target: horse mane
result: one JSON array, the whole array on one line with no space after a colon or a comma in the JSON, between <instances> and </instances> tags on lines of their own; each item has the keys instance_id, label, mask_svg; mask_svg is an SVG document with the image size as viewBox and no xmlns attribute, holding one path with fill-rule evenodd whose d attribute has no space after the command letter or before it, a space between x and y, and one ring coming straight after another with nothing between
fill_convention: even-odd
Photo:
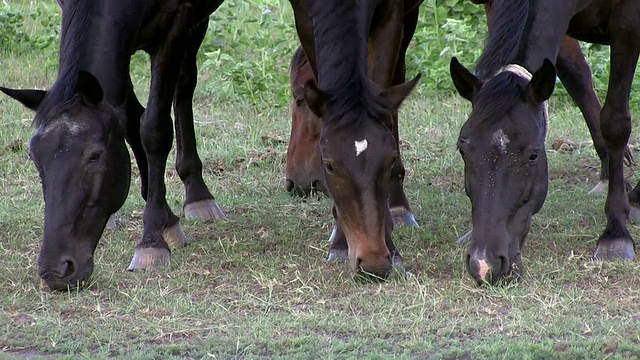
<instances>
[{"instance_id":1,"label":"horse mane","mask_svg":"<svg viewBox=\"0 0 640 360\"><path fill-rule=\"evenodd\" d=\"M80 56L79 48L81 43L81 39L85 31L88 24L90 7L93 1L73 0L69 0L64 2L60 39L59 62L59 67L57 80L47 93L38 109L32 125L36 127L46 124L46 122L73 106L78 100L78 96L76 96L76 86L79 70L77 66Z\"/></svg>"},{"instance_id":2,"label":"horse mane","mask_svg":"<svg viewBox=\"0 0 640 360\"><path fill-rule=\"evenodd\" d=\"M480 126L489 127L493 122L503 118L513 107L513 104L521 99L525 96L522 80L519 76L509 71L505 71L497 75L492 79L484 84L474 99L473 117L469 117L469 122L474 126ZM492 106L485 106L490 104Z\"/></svg>"},{"instance_id":3,"label":"horse mane","mask_svg":"<svg viewBox=\"0 0 640 360\"><path fill-rule=\"evenodd\" d=\"M363 113L374 119L383 120L389 116L390 109L384 105L381 98L374 93L366 74L367 66L367 41L369 20L363 17L366 13L369 0L350 1L338 0L313 1L310 11L313 27L318 76L318 85L325 95L330 105L330 116L323 120L337 122L336 126L358 126L352 120L364 120Z\"/></svg>"},{"instance_id":4,"label":"horse mane","mask_svg":"<svg viewBox=\"0 0 640 360\"><path fill-rule=\"evenodd\" d=\"M501 68L510 63L514 62L520 51L520 43L523 38L529 15L529 0L493 0L488 20L489 25L489 34L488 39L483 51L476 64L476 73L482 80L491 77Z\"/></svg>"}]
</instances>

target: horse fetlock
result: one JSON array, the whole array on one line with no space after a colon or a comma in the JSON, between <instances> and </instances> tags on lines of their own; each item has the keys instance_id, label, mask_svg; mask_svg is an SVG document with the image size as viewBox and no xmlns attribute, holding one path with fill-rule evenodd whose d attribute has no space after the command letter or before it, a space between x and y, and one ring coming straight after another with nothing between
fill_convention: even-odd
<instances>
[{"instance_id":1,"label":"horse fetlock","mask_svg":"<svg viewBox=\"0 0 640 360\"><path fill-rule=\"evenodd\" d=\"M132 261L127 269L128 271L141 270L154 270L164 266L168 266L170 263L170 250L165 248L136 248L134 254Z\"/></svg>"}]
</instances>

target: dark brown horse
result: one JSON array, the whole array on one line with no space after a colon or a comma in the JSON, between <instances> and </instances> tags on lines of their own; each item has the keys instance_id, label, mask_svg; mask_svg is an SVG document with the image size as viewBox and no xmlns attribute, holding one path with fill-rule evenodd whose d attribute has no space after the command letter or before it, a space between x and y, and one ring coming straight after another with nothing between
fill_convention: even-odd
<instances>
[{"instance_id":1,"label":"dark brown horse","mask_svg":"<svg viewBox=\"0 0 640 360\"><path fill-rule=\"evenodd\" d=\"M405 213L411 212L401 187L405 172L399 156L397 120L397 109L418 81L418 77L409 83L404 83L403 32L409 24L405 19L405 13L418 5L421 1L380 0L376 1L360 0L290 0L294 10L298 35L316 80L307 81L302 92L310 110L322 119L319 143L326 187L334 202L334 214L336 225L329 259L348 257L354 271L368 273L385 278L393 267L402 268L402 259L391 238L393 223L389 204L394 199L402 206Z\"/></svg>"},{"instance_id":2,"label":"dark brown horse","mask_svg":"<svg viewBox=\"0 0 640 360\"><path fill-rule=\"evenodd\" d=\"M546 130L544 101L552 94L555 73L552 61L556 60L564 34L577 39L611 46L611 62L608 94L600 115L600 127L608 156L609 180L606 204L607 227L598 240L595 259L635 258L635 244L625 224L630 208L624 181L624 158L631 127L629 108L629 95L640 49L640 28L634 25L640 20L640 3L635 1L581 0L564 1L546 0L494 0L489 19L489 39L476 67L477 76L472 74L453 58L451 65L452 79L461 95L472 102L473 109L459 136L458 145L465 162L465 188L472 204L473 232L466 262L470 274L478 282L496 283L499 279L522 273L522 267L520 251L530 227L531 217L542 206L548 182L544 140ZM640 186L629 195L633 202Z\"/></svg>"},{"instance_id":3,"label":"dark brown horse","mask_svg":"<svg viewBox=\"0 0 640 360\"><path fill-rule=\"evenodd\" d=\"M124 138L130 144L140 169L142 184L142 196L147 200L144 215L144 231L128 269L153 269L170 261L169 242L180 246L187 241L177 218L166 203L164 178L167 157L172 146L173 132L170 112L173 103L176 120L177 160L176 167L186 189L184 216L209 219L223 216L202 178L202 164L197 154L192 111L192 97L196 82L196 54L207 28L209 14L216 10L222 1L173 1L147 0L130 2L110 0L78 1L67 0L60 2L63 9L58 79L49 91L1 89L36 112L34 123L37 130L30 143L30 154L41 177L45 202L44 237L38 264L40 277L53 289L65 289L86 283L93 270L93 254L108 219L123 203L127 196L130 180L130 161ZM148 103L146 110L136 99L129 76L130 56L137 50L143 50L151 55L152 76Z\"/></svg>"}]
</instances>

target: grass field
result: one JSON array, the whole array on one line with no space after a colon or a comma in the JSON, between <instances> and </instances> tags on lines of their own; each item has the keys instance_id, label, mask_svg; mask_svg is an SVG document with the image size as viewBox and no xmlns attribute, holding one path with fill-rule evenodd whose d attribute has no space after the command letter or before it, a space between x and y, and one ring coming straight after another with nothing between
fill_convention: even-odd
<instances>
[{"instance_id":1,"label":"grass field","mask_svg":"<svg viewBox=\"0 0 640 360\"><path fill-rule=\"evenodd\" d=\"M134 175L129 198L117 215L119 230L105 232L95 254L96 268L88 290L68 293L41 290L36 263L41 241L44 209L38 175L28 157L32 114L5 96L0 97L0 348L0 358L27 358L226 359L230 358L353 359L634 359L640 357L640 263L634 262L597 264L591 261L596 239L604 227L604 197L586 195L597 182L598 162L580 112L562 96L552 98L548 148L550 184L546 205L535 218L524 252L525 275L520 284L504 287L478 287L467 275L462 262L465 249L455 245L455 239L470 228L470 204L463 191L462 164L454 143L470 106L456 94L419 91L405 103L401 111L403 154L408 171L406 188L420 228L397 227L394 238L411 270L405 278L394 278L380 285L355 281L347 265L325 263L331 226L330 199L293 199L283 189L284 157L289 128L289 114L284 102L269 103L240 98L223 103L206 91L211 74L203 70L196 100L196 129L207 182L229 219L212 223L181 221L192 243L187 248L173 249L171 267L154 272L125 272L142 231L143 202L139 194L139 179ZM57 70L50 54L33 51L0 56L0 84L9 87L46 87L54 82ZM166 174L169 205L180 215L184 189L172 167ZM145 58L140 55L133 66L134 83L144 99L147 78ZM551 144L561 141L574 143L573 150L553 150ZM631 235L640 239L640 227L630 224ZM630 180L636 182L635 166L627 169ZM632 97L635 117L640 104ZM636 133L630 143L638 149ZM280 76L286 74L287 64L283 63ZM293 32L282 36L292 40Z\"/></svg>"}]
</instances>

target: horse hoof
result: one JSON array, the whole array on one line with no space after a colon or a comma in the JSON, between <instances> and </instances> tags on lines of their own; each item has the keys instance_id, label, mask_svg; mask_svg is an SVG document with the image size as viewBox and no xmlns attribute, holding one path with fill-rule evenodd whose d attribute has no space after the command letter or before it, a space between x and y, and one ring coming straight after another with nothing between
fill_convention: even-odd
<instances>
[{"instance_id":1,"label":"horse hoof","mask_svg":"<svg viewBox=\"0 0 640 360\"><path fill-rule=\"evenodd\" d=\"M597 185L592 188L588 193L590 195L601 195L606 194L608 187L608 182L604 181L600 181Z\"/></svg>"},{"instance_id":2,"label":"horse hoof","mask_svg":"<svg viewBox=\"0 0 640 360\"><path fill-rule=\"evenodd\" d=\"M344 261L348 260L348 250L337 250L333 249L329 251L329 255L327 259L327 262L333 262Z\"/></svg>"},{"instance_id":3,"label":"horse hoof","mask_svg":"<svg viewBox=\"0 0 640 360\"><path fill-rule=\"evenodd\" d=\"M226 218L224 212L221 210L213 199L207 199L209 200L204 200L185 205L183 210L185 217L190 220L202 220L204 221L220 219Z\"/></svg>"},{"instance_id":4,"label":"horse hoof","mask_svg":"<svg viewBox=\"0 0 640 360\"><path fill-rule=\"evenodd\" d=\"M403 224L408 226L419 227L419 225L415 219L414 214L403 207L397 207L391 209L392 217L394 221L394 224L399 225Z\"/></svg>"},{"instance_id":5,"label":"horse hoof","mask_svg":"<svg viewBox=\"0 0 640 360\"><path fill-rule=\"evenodd\" d=\"M472 235L472 230L470 230L462 236L458 239L457 238L456 244L460 246L463 246L469 243L471 239Z\"/></svg>"},{"instance_id":6,"label":"horse hoof","mask_svg":"<svg viewBox=\"0 0 640 360\"><path fill-rule=\"evenodd\" d=\"M170 252L168 249L160 248L135 248L134 256L127 270L129 271L140 270L153 270L166 265L170 265Z\"/></svg>"},{"instance_id":7,"label":"horse hoof","mask_svg":"<svg viewBox=\"0 0 640 360\"><path fill-rule=\"evenodd\" d=\"M635 257L635 251L633 242L631 240L623 238L617 238L615 239L600 240L594 254L594 261L628 260L633 260Z\"/></svg>"},{"instance_id":8,"label":"horse hoof","mask_svg":"<svg viewBox=\"0 0 640 360\"><path fill-rule=\"evenodd\" d=\"M392 265L394 270L401 275L405 275L407 271L402 257L400 256L394 256L392 261Z\"/></svg>"},{"instance_id":9,"label":"horse hoof","mask_svg":"<svg viewBox=\"0 0 640 360\"><path fill-rule=\"evenodd\" d=\"M171 245L175 247L180 247L184 246L189 243L187 237L179 223L164 229L162 235L166 242Z\"/></svg>"},{"instance_id":10,"label":"horse hoof","mask_svg":"<svg viewBox=\"0 0 640 360\"><path fill-rule=\"evenodd\" d=\"M115 214L111 214L111 215L108 220L105 227L106 227L106 229L114 231L118 229L118 226L115 219Z\"/></svg>"}]
</instances>

